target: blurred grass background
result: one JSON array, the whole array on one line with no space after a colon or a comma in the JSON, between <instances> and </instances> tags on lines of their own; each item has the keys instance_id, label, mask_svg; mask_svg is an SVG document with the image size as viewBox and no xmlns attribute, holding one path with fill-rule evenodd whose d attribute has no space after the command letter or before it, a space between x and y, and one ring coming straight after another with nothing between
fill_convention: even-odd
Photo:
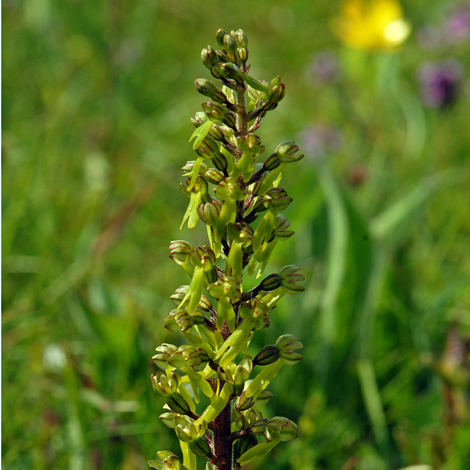
<instances>
[{"instance_id":1,"label":"blurred grass background","mask_svg":"<svg viewBox=\"0 0 470 470\"><path fill-rule=\"evenodd\" d=\"M425 47L418 34L424 26L438 28L458 4L444 1L409 0L402 5L413 30L397 53L360 51L345 47L329 30L329 22L339 11L339 2L280 1L110 0L102 2L71 0L4 0L3 5L3 285L2 452L4 469L144 469L159 449L179 450L172 432L157 420L164 402L150 389L151 355L157 345L179 339L162 328L162 319L173 307L168 297L187 277L168 257L168 241L181 238L201 245L206 233L200 222L194 231L178 230L187 202L178 187L181 165L194 158L188 139L193 129L189 121L204 100L193 88L193 80L209 75L199 59L201 48L214 43L216 29L244 29L248 35L253 77L266 80L280 74L288 89L284 102L264 120L259 134L270 153L281 140L297 138L307 157L291 169L282 185L295 200L286 213L297 236L278 245L270 273L286 264L299 264L307 278L307 293L281 301L269 329L259 333L253 352L285 333L295 333L303 343L305 360L283 372L270 388L275 396L266 408L266 416L285 415L299 423L300 439L277 448L253 468L309 470L383 470L425 463L435 470L470 469L469 333L470 329L470 167L469 40ZM448 106L429 109L422 103L418 68L427 61L438 62L455 57L463 71L457 94ZM335 78L319 81L313 63L324 50L334 62Z\"/></svg>"}]
</instances>

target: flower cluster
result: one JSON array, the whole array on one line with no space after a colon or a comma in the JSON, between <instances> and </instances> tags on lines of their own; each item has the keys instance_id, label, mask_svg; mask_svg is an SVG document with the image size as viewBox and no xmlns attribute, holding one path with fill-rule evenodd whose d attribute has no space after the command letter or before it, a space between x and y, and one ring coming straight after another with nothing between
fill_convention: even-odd
<instances>
[{"instance_id":1,"label":"flower cluster","mask_svg":"<svg viewBox=\"0 0 470 470\"><path fill-rule=\"evenodd\" d=\"M256 80L249 75L247 35L241 30L229 33L219 29L217 33L218 51L209 46L202 51L201 58L213 77L222 83L220 89L212 80L198 79L195 83L197 91L211 100L202 104L202 109L191 120L196 129L191 137L197 157L183 166L185 181L180 187L190 200L182 222L192 229L200 219L207 227L208 245L194 247L188 241L177 240L170 243L170 257L187 272L191 279L188 285L179 286L171 297L176 306L164 319L164 328L181 333L188 343L178 347L165 343L157 348L152 360L162 370L151 376L154 391L166 399L166 411L159 417L164 424L175 430L183 453L183 463L170 451L158 452L159 460L151 460L148 465L157 469L197 469L196 456L207 459L206 468L222 470L237 468L268 452L281 441L287 441L297 437L296 425L284 417L264 418L257 407L267 402L272 395L265 389L285 364L293 365L303 358L295 351L303 346L291 335L283 335L272 345L266 346L252 359L246 352L255 331L268 327L272 311L284 294L297 294L305 289L298 283L305 279L297 266L289 265L261 280L257 286L247 291L243 288L243 275L262 277L277 243L294 235L289 222L281 212L293 201L279 184L286 168L303 157L294 141L282 141L264 161L257 160L265 150L256 131L266 113L276 108L285 95L285 86L278 76L269 82Z\"/></svg>"},{"instance_id":2,"label":"flower cluster","mask_svg":"<svg viewBox=\"0 0 470 470\"><path fill-rule=\"evenodd\" d=\"M451 106L456 100L459 94L462 85L463 73L463 68L460 62L456 59L448 59L439 63L427 62L421 65L417 73L418 79L421 85L421 97L425 106L431 108L445 108Z\"/></svg>"}]
</instances>

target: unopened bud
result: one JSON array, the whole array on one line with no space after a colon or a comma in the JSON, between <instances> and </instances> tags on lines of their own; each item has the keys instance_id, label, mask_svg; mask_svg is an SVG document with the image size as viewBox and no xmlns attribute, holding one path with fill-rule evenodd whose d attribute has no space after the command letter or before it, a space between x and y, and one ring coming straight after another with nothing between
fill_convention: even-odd
<instances>
[{"instance_id":1,"label":"unopened bud","mask_svg":"<svg viewBox=\"0 0 470 470\"><path fill-rule=\"evenodd\" d=\"M204 311L209 312L213 310L213 308L212 304L208 298L208 297L203 294L199 302L198 307L199 309Z\"/></svg>"},{"instance_id":2,"label":"unopened bud","mask_svg":"<svg viewBox=\"0 0 470 470\"><path fill-rule=\"evenodd\" d=\"M217 169L223 172L227 171L228 165L227 158L221 152L212 159L212 162Z\"/></svg>"},{"instance_id":3,"label":"unopened bud","mask_svg":"<svg viewBox=\"0 0 470 470\"><path fill-rule=\"evenodd\" d=\"M220 171L216 169L212 168L205 170L204 176L209 182L216 185L220 183L224 178L224 174Z\"/></svg>"},{"instance_id":4,"label":"unopened bud","mask_svg":"<svg viewBox=\"0 0 470 470\"><path fill-rule=\"evenodd\" d=\"M239 85L243 84L243 80L239 73L239 69L238 66L232 63L224 63L220 65L223 75L224 78L229 79L235 80Z\"/></svg>"},{"instance_id":5,"label":"unopened bud","mask_svg":"<svg viewBox=\"0 0 470 470\"><path fill-rule=\"evenodd\" d=\"M207 457L212 454L211 453L211 449L207 441L204 437L201 437L201 438L191 441L188 444L190 449L196 456L203 457Z\"/></svg>"},{"instance_id":6,"label":"unopened bud","mask_svg":"<svg viewBox=\"0 0 470 470\"><path fill-rule=\"evenodd\" d=\"M247 398L246 394L242 393L238 399L237 399L235 407L238 412L240 413L245 411L249 409L254 405L254 401L252 396Z\"/></svg>"},{"instance_id":7,"label":"unopened bud","mask_svg":"<svg viewBox=\"0 0 470 470\"><path fill-rule=\"evenodd\" d=\"M185 174L190 174L193 170L195 163L195 161L188 161L181 169L187 173ZM201 162L200 165L198 174L203 174L209 170L209 167L203 162Z\"/></svg>"},{"instance_id":8,"label":"unopened bud","mask_svg":"<svg viewBox=\"0 0 470 470\"><path fill-rule=\"evenodd\" d=\"M253 365L258 365L265 366L271 364L275 362L279 359L280 355L280 351L276 346L272 345L268 345L259 352L253 360Z\"/></svg>"},{"instance_id":9,"label":"unopened bud","mask_svg":"<svg viewBox=\"0 0 470 470\"><path fill-rule=\"evenodd\" d=\"M170 428L174 428L174 424L173 420L174 416L174 413L170 412L167 412L160 415L159 418L162 422L164 424L168 427Z\"/></svg>"},{"instance_id":10,"label":"unopened bud","mask_svg":"<svg viewBox=\"0 0 470 470\"><path fill-rule=\"evenodd\" d=\"M178 305L179 305L187 293L189 286L185 285L182 285L175 290L175 293L170 296L170 299Z\"/></svg>"},{"instance_id":11,"label":"unopened bud","mask_svg":"<svg viewBox=\"0 0 470 470\"><path fill-rule=\"evenodd\" d=\"M281 82L280 84L268 90L267 95L269 102L274 103L278 103L284 98L286 91L285 85Z\"/></svg>"},{"instance_id":12,"label":"unopened bud","mask_svg":"<svg viewBox=\"0 0 470 470\"><path fill-rule=\"evenodd\" d=\"M187 242L183 240L177 240L170 243L170 258L178 264L181 265L187 263L189 260L189 253L193 250L193 246Z\"/></svg>"},{"instance_id":13,"label":"unopened bud","mask_svg":"<svg viewBox=\"0 0 470 470\"><path fill-rule=\"evenodd\" d=\"M209 134L212 138L218 141L225 141L225 136L222 130L222 128L214 123L213 123L210 129Z\"/></svg>"},{"instance_id":14,"label":"unopened bud","mask_svg":"<svg viewBox=\"0 0 470 470\"><path fill-rule=\"evenodd\" d=\"M224 49L229 57L230 61L236 63L237 59L237 42L233 34L226 34L224 37Z\"/></svg>"},{"instance_id":15,"label":"unopened bud","mask_svg":"<svg viewBox=\"0 0 470 470\"><path fill-rule=\"evenodd\" d=\"M207 203L198 205L197 212L201 220L208 225L214 227L219 217L220 212L221 208L221 205L219 201L214 201Z\"/></svg>"},{"instance_id":16,"label":"unopened bud","mask_svg":"<svg viewBox=\"0 0 470 470\"><path fill-rule=\"evenodd\" d=\"M211 46L207 46L209 47L203 49L201 53L201 59L204 65L209 69L211 69L217 65L219 61L214 49Z\"/></svg>"},{"instance_id":17,"label":"unopened bud","mask_svg":"<svg viewBox=\"0 0 470 470\"><path fill-rule=\"evenodd\" d=\"M288 334L280 336L276 341L275 344L280 353L280 357L289 365L293 365L303 359L303 356L299 354L294 352L294 351L303 347L303 346L300 342L296 341L296 336Z\"/></svg>"},{"instance_id":18,"label":"unopened bud","mask_svg":"<svg viewBox=\"0 0 470 470\"><path fill-rule=\"evenodd\" d=\"M305 280L305 276L299 273L300 267L293 265L289 265L281 269L278 273L282 279L282 287L290 294L296 294L304 291L305 288L296 282L301 282Z\"/></svg>"},{"instance_id":19,"label":"unopened bud","mask_svg":"<svg viewBox=\"0 0 470 470\"><path fill-rule=\"evenodd\" d=\"M223 123L227 125L229 128L234 129L236 128L236 118L234 113L230 112L228 112L225 116L223 120Z\"/></svg>"},{"instance_id":20,"label":"unopened bud","mask_svg":"<svg viewBox=\"0 0 470 470\"><path fill-rule=\"evenodd\" d=\"M216 34L216 39L219 46L224 47L224 38L227 34L227 32L225 30L221 29L219 29Z\"/></svg>"},{"instance_id":21,"label":"unopened bud","mask_svg":"<svg viewBox=\"0 0 470 470\"><path fill-rule=\"evenodd\" d=\"M279 167L281 163L281 158L277 153L273 153L268 157L264 163L263 168L266 170L271 171Z\"/></svg>"},{"instance_id":22,"label":"unopened bud","mask_svg":"<svg viewBox=\"0 0 470 470\"><path fill-rule=\"evenodd\" d=\"M286 157L294 155L295 153L299 151L299 147L296 145L294 140L287 140L289 141L284 141L279 144L276 148L275 152L281 157Z\"/></svg>"},{"instance_id":23,"label":"unopened bud","mask_svg":"<svg viewBox=\"0 0 470 470\"><path fill-rule=\"evenodd\" d=\"M196 153L200 156L207 159L211 159L215 157L219 152L219 144L215 141L209 137L206 137L196 149Z\"/></svg>"},{"instance_id":24,"label":"unopened bud","mask_svg":"<svg viewBox=\"0 0 470 470\"><path fill-rule=\"evenodd\" d=\"M259 115L268 111L274 110L278 105L278 103L273 101L269 101L265 103L264 103L259 111Z\"/></svg>"},{"instance_id":25,"label":"unopened bud","mask_svg":"<svg viewBox=\"0 0 470 470\"><path fill-rule=\"evenodd\" d=\"M208 120L208 119L205 113L203 112L196 112L194 118L190 118L191 123L197 128L201 126L202 124Z\"/></svg>"},{"instance_id":26,"label":"unopened bud","mask_svg":"<svg viewBox=\"0 0 470 470\"><path fill-rule=\"evenodd\" d=\"M249 55L249 51L248 48L241 48L237 49L238 58L242 61L240 62L246 63L248 59Z\"/></svg>"},{"instance_id":27,"label":"unopened bud","mask_svg":"<svg viewBox=\"0 0 470 470\"><path fill-rule=\"evenodd\" d=\"M240 48L247 48L248 46L248 38L246 34L243 29L238 29L238 30L234 32L235 40L236 38L237 46Z\"/></svg>"},{"instance_id":28,"label":"unopened bud","mask_svg":"<svg viewBox=\"0 0 470 470\"><path fill-rule=\"evenodd\" d=\"M224 118L228 111L226 107L220 103L208 102L202 104L203 109L207 116L212 122L223 121Z\"/></svg>"},{"instance_id":29,"label":"unopened bud","mask_svg":"<svg viewBox=\"0 0 470 470\"><path fill-rule=\"evenodd\" d=\"M218 89L214 83L210 80L204 79L198 79L195 81L195 85L198 92L205 96L209 97L215 101L221 103L227 102L227 99L222 91Z\"/></svg>"},{"instance_id":30,"label":"unopened bud","mask_svg":"<svg viewBox=\"0 0 470 470\"><path fill-rule=\"evenodd\" d=\"M280 287L281 285L282 280L278 274L271 274L264 279L256 289L258 292L261 291L272 291Z\"/></svg>"},{"instance_id":31,"label":"unopened bud","mask_svg":"<svg viewBox=\"0 0 470 470\"><path fill-rule=\"evenodd\" d=\"M177 413L182 414L186 414L190 412L190 408L188 404L184 398L180 393L175 393L167 397L166 402L169 408Z\"/></svg>"}]
</instances>

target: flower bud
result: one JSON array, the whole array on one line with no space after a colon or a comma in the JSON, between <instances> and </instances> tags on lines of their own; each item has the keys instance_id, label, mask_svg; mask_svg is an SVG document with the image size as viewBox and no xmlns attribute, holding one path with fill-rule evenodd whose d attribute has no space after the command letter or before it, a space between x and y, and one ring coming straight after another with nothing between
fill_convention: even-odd
<instances>
[{"instance_id":1,"label":"flower bud","mask_svg":"<svg viewBox=\"0 0 470 470\"><path fill-rule=\"evenodd\" d=\"M175 314L173 313L177 310L172 310L165 318L163 324L164 328L165 328L170 331L180 331L180 328L175 318Z\"/></svg>"},{"instance_id":2,"label":"flower bud","mask_svg":"<svg viewBox=\"0 0 470 470\"><path fill-rule=\"evenodd\" d=\"M259 419L251 425L251 431L255 434L264 434L265 431L269 423L269 420L265 418L260 418L262 419Z\"/></svg>"},{"instance_id":3,"label":"flower bud","mask_svg":"<svg viewBox=\"0 0 470 470\"><path fill-rule=\"evenodd\" d=\"M227 99L223 92L217 88L215 84L211 80L203 79L198 79L195 81L195 85L198 92L205 96L209 97L215 101L219 103L226 103Z\"/></svg>"},{"instance_id":4,"label":"flower bud","mask_svg":"<svg viewBox=\"0 0 470 470\"><path fill-rule=\"evenodd\" d=\"M253 208L253 212L257 212L257 213L265 211L269 208L271 203L273 199L269 194L262 195L264 196L259 197L256 203Z\"/></svg>"},{"instance_id":5,"label":"flower bud","mask_svg":"<svg viewBox=\"0 0 470 470\"><path fill-rule=\"evenodd\" d=\"M224 44L224 48L223 48L227 54L231 62L237 63L237 41L233 34L226 34L223 39Z\"/></svg>"},{"instance_id":6,"label":"flower bud","mask_svg":"<svg viewBox=\"0 0 470 470\"><path fill-rule=\"evenodd\" d=\"M155 375L151 375L151 380L152 386L155 392L164 397L168 396L171 392L170 388L168 384L167 379L165 375L163 375L163 377L161 372L157 372L157 374Z\"/></svg>"},{"instance_id":7,"label":"flower bud","mask_svg":"<svg viewBox=\"0 0 470 470\"><path fill-rule=\"evenodd\" d=\"M268 439L274 435L278 435L283 442L289 441L298 437L297 425L293 422L284 417L275 417L271 419L270 418L265 434Z\"/></svg>"},{"instance_id":8,"label":"flower bud","mask_svg":"<svg viewBox=\"0 0 470 470\"><path fill-rule=\"evenodd\" d=\"M225 30L221 29L219 29L216 34L216 39L218 44L223 48L224 46L224 39L227 34L227 33Z\"/></svg>"},{"instance_id":9,"label":"flower bud","mask_svg":"<svg viewBox=\"0 0 470 470\"><path fill-rule=\"evenodd\" d=\"M219 151L219 144L211 138L207 136L196 149L196 153L200 156L207 159L211 159L218 155Z\"/></svg>"},{"instance_id":10,"label":"flower bud","mask_svg":"<svg viewBox=\"0 0 470 470\"><path fill-rule=\"evenodd\" d=\"M170 412L167 412L160 415L159 418L162 422L164 424L168 427L170 428L174 428L174 423L173 419L174 417L174 413Z\"/></svg>"},{"instance_id":11,"label":"flower bud","mask_svg":"<svg viewBox=\"0 0 470 470\"><path fill-rule=\"evenodd\" d=\"M275 226L274 235L276 239L279 239L284 240L292 236L295 232L292 230L288 230L289 226L290 228L290 223L288 219L282 214L278 214Z\"/></svg>"},{"instance_id":12,"label":"flower bud","mask_svg":"<svg viewBox=\"0 0 470 470\"><path fill-rule=\"evenodd\" d=\"M275 362L279 359L280 355L279 349L276 346L270 345L262 349L256 356L253 360L253 366L259 365L264 366L271 364Z\"/></svg>"},{"instance_id":13,"label":"flower bud","mask_svg":"<svg viewBox=\"0 0 470 470\"><path fill-rule=\"evenodd\" d=\"M213 201L205 204L201 204L197 206L197 212L201 220L208 225L214 227L218 219L220 213L221 207L221 203L218 201Z\"/></svg>"},{"instance_id":14,"label":"flower bud","mask_svg":"<svg viewBox=\"0 0 470 470\"><path fill-rule=\"evenodd\" d=\"M189 254L193 249L192 245L187 242L183 240L177 240L170 243L170 258L176 263L180 265L187 263L189 260Z\"/></svg>"},{"instance_id":15,"label":"flower bud","mask_svg":"<svg viewBox=\"0 0 470 470\"><path fill-rule=\"evenodd\" d=\"M211 455L211 449L206 439L207 438L202 437L201 438L191 441L188 444L191 451L196 455L203 458L208 456Z\"/></svg>"},{"instance_id":16,"label":"flower bud","mask_svg":"<svg viewBox=\"0 0 470 470\"><path fill-rule=\"evenodd\" d=\"M157 354L152 357L152 359L157 366L163 370L170 369L169 361L173 354L177 349L174 345L163 343L162 345L156 348Z\"/></svg>"},{"instance_id":17,"label":"flower bud","mask_svg":"<svg viewBox=\"0 0 470 470\"><path fill-rule=\"evenodd\" d=\"M277 274L272 274L268 276L267 276L259 285L256 289L256 291L272 291L280 287L282 281L281 277Z\"/></svg>"},{"instance_id":18,"label":"flower bud","mask_svg":"<svg viewBox=\"0 0 470 470\"><path fill-rule=\"evenodd\" d=\"M171 301L172 300L178 305L180 304L187 293L189 286L187 285L182 285L175 290L175 293L170 296Z\"/></svg>"},{"instance_id":19,"label":"flower bud","mask_svg":"<svg viewBox=\"0 0 470 470\"><path fill-rule=\"evenodd\" d=\"M203 109L207 116L212 122L223 121L224 118L228 111L224 105L220 103L210 102L202 103Z\"/></svg>"},{"instance_id":20,"label":"flower bud","mask_svg":"<svg viewBox=\"0 0 470 470\"><path fill-rule=\"evenodd\" d=\"M247 48L248 46L248 38L246 34L242 29L239 29L233 33L237 43L237 47L242 48Z\"/></svg>"},{"instance_id":21,"label":"flower bud","mask_svg":"<svg viewBox=\"0 0 470 470\"><path fill-rule=\"evenodd\" d=\"M235 409L240 413L246 411L251 408L254 404L255 403L252 396L251 397L247 397L243 392L237 400L235 405Z\"/></svg>"},{"instance_id":22,"label":"flower bud","mask_svg":"<svg viewBox=\"0 0 470 470\"><path fill-rule=\"evenodd\" d=\"M217 65L219 61L214 49L209 45L207 48L204 48L201 53L201 59L204 65L209 69L211 69Z\"/></svg>"},{"instance_id":23,"label":"flower bud","mask_svg":"<svg viewBox=\"0 0 470 470\"><path fill-rule=\"evenodd\" d=\"M218 79L222 79L225 78L225 73L222 67L222 64L218 63L220 64L214 66L210 71L214 78Z\"/></svg>"},{"instance_id":24,"label":"flower bud","mask_svg":"<svg viewBox=\"0 0 470 470\"><path fill-rule=\"evenodd\" d=\"M227 158L221 153L217 154L212 160L212 162L217 169L222 172L224 172L227 170L228 166Z\"/></svg>"},{"instance_id":25,"label":"flower bud","mask_svg":"<svg viewBox=\"0 0 470 470\"><path fill-rule=\"evenodd\" d=\"M296 341L297 338L293 335L287 334L281 336L276 340L275 345L280 353L280 357L284 360L287 365L293 365L303 359L303 356L299 354L294 352L294 351L303 347L303 346L300 342Z\"/></svg>"},{"instance_id":26,"label":"flower bud","mask_svg":"<svg viewBox=\"0 0 470 470\"><path fill-rule=\"evenodd\" d=\"M185 311L180 309L176 309L171 312L165 317L164 324L165 328L171 331L179 331L183 332L189 330L192 326L202 324L205 322L205 317L201 314L197 312L191 315Z\"/></svg>"},{"instance_id":27,"label":"flower bud","mask_svg":"<svg viewBox=\"0 0 470 470\"><path fill-rule=\"evenodd\" d=\"M272 153L266 160L263 165L263 168L268 171L271 171L279 167L282 162L281 157L281 156L276 153Z\"/></svg>"},{"instance_id":28,"label":"flower bud","mask_svg":"<svg viewBox=\"0 0 470 470\"><path fill-rule=\"evenodd\" d=\"M228 112L225 116L223 120L223 123L232 129L236 129L236 117L234 113L232 112Z\"/></svg>"},{"instance_id":29,"label":"flower bud","mask_svg":"<svg viewBox=\"0 0 470 470\"><path fill-rule=\"evenodd\" d=\"M180 393L176 392L167 397L166 403L170 409L177 413L182 414L186 414L190 412L190 408L188 404L184 398Z\"/></svg>"},{"instance_id":30,"label":"flower bud","mask_svg":"<svg viewBox=\"0 0 470 470\"><path fill-rule=\"evenodd\" d=\"M285 157L293 155L298 151L299 151L299 147L296 145L294 140L287 140L289 141L284 141L279 144L276 148L275 152L281 157Z\"/></svg>"},{"instance_id":31,"label":"flower bud","mask_svg":"<svg viewBox=\"0 0 470 470\"><path fill-rule=\"evenodd\" d=\"M189 470L183 465L182 465L179 459L176 455L169 451L156 452L161 461L155 460L151 460L147 463L150 467L158 470Z\"/></svg>"},{"instance_id":32,"label":"flower bud","mask_svg":"<svg viewBox=\"0 0 470 470\"><path fill-rule=\"evenodd\" d=\"M267 95L267 99L268 99L270 103L278 103L284 98L286 91L285 85L283 83L279 83L279 84L273 87L268 89Z\"/></svg>"},{"instance_id":33,"label":"flower bud","mask_svg":"<svg viewBox=\"0 0 470 470\"><path fill-rule=\"evenodd\" d=\"M224 141L226 140L222 127L217 125L213 123L210 129L209 134L212 138L218 141Z\"/></svg>"},{"instance_id":34,"label":"flower bud","mask_svg":"<svg viewBox=\"0 0 470 470\"><path fill-rule=\"evenodd\" d=\"M232 63L223 63L219 65L221 66L220 67L223 78L227 79L231 79L235 81L240 85L243 84L243 79L240 74L238 66Z\"/></svg>"},{"instance_id":35,"label":"flower bud","mask_svg":"<svg viewBox=\"0 0 470 470\"><path fill-rule=\"evenodd\" d=\"M286 291L288 293L293 295L304 291L306 289L297 283L305 280L305 276L296 273L300 270L300 267L293 265L289 265L281 269L278 273L282 280L281 285Z\"/></svg>"},{"instance_id":36,"label":"flower bud","mask_svg":"<svg viewBox=\"0 0 470 470\"><path fill-rule=\"evenodd\" d=\"M197 128L199 127L208 120L207 116L204 112L198 111L200 112L196 112L194 118L190 118L191 123Z\"/></svg>"},{"instance_id":37,"label":"flower bud","mask_svg":"<svg viewBox=\"0 0 470 470\"><path fill-rule=\"evenodd\" d=\"M239 48L238 47L237 52L238 57L243 64L245 64L247 61L249 56L249 52L248 48Z\"/></svg>"},{"instance_id":38,"label":"flower bud","mask_svg":"<svg viewBox=\"0 0 470 470\"><path fill-rule=\"evenodd\" d=\"M263 113L273 110L278 106L278 103L273 101L269 101L265 103L264 103L261 108L258 115L264 115Z\"/></svg>"},{"instance_id":39,"label":"flower bud","mask_svg":"<svg viewBox=\"0 0 470 470\"><path fill-rule=\"evenodd\" d=\"M213 307L212 304L208 298L208 297L203 294L198 305L198 309L208 312L209 312L213 311Z\"/></svg>"},{"instance_id":40,"label":"flower bud","mask_svg":"<svg viewBox=\"0 0 470 470\"><path fill-rule=\"evenodd\" d=\"M191 174L193 170L195 162L196 161L188 161L181 169L186 172L186 175ZM200 165L198 174L203 174L209 170L209 167L203 162L201 162Z\"/></svg>"},{"instance_id":41,"label":"flower bud","mask_svg":"<svg viewBox=\"0 0 470 470\"><path fill-rule=\"evenodd\" d=\"M220 171L216 169L212 168L205 170L204 176L209 182L216 185L220 183L224 178L224 174Z\"/></svg>"}]
</instances>

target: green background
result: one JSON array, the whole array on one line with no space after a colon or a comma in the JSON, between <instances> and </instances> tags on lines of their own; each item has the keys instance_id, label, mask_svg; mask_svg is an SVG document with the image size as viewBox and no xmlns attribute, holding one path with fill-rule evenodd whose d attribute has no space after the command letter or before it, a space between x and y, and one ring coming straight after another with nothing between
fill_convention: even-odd
<instances>
[{"instance_id":1,"label":"green background","mask_svg":"<svg viewBox=\"0 0 470 470\"><path fill-rule=\"evenodd\" d=\"M282 334L295 333L304 345L302 363L284 369L269 389L275 394L265 410L265 416L284 415L299 423L300 439L280 446L251 468L310 470L395 469L414 464L428 464L435 470L464 470L470 467L468 336L470 328L470 168L469 41L422 50L415 34L422 25L441 25L454 3L414 0L404 2L405 16L412 22L412 34L396 53L358 51L346 48L330 33L329 22L338 12L338 2L282 1L107 0L4 0L3 5L3 283L2 452L4 469L145 469L158 450L180 451L172 431L157 420L164 401L152 391L148 376L156 370L149 357L163 341L178 342L178 337L162 328L163 317L174 307L168 297L188 278L168 257L169 240L186 239L196 246L205 243L205 229L200 221L194 230L178 229L188 201L178 188L184 163L195 158L188 140L193 128L189 120L204 100L193 87L194 78L210 76L198 57L203 46L214 45L217 28L245 30L249 38L251 76L268 80L280 74L287 89L286 99L264 119L259 134L269 154L281 140L298 139L304 129L338 130L341 142L321 155L309 155L290 168L282 184L294 201L285 213L297 235L279 245L266 275L288 264L299 264L307 278L305 294L285 297L271 316L271 327L258 333L251 346L252 355ZM456 102L450 109L426 109L421 105L416 73L422 62L460 58L465 76ZM338 56L341 72L337 82L313 87L309 66L315 53L326 50Z\"/></svg>"}]
</instances>

